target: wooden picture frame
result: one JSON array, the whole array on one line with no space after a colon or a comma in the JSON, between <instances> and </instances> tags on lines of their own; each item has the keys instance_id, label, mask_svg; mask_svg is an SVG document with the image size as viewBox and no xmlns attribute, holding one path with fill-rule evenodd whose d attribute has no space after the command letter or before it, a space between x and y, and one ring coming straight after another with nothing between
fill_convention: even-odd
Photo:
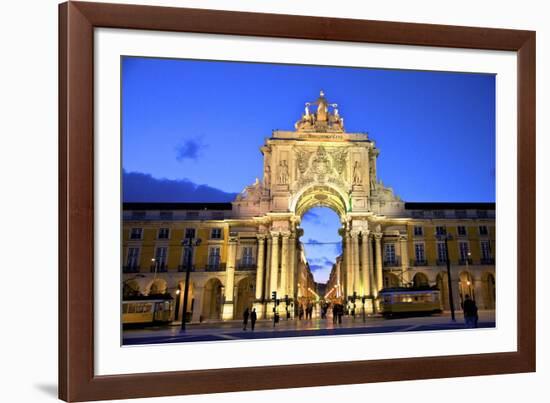
<instances>
[{"instance_id":1,"label":"wooden picture frame","mask_svg":"<svg viewBox=\"0 0 550 403\"><path fill-rule=\"evenodd\" d=\"M527 31L343 19L176 8L78 2L69 2L59 5L59 398L68 401L76 401L193 394L435 378L529 372L535 370L535 32ZM518 202L517 333L518 348L516 352L309 364L104 376L94 376L94 252L94 29L98 27L304 39L512 51L517 52L518 61L517 148Z\"/></svg>"}]
</instances>

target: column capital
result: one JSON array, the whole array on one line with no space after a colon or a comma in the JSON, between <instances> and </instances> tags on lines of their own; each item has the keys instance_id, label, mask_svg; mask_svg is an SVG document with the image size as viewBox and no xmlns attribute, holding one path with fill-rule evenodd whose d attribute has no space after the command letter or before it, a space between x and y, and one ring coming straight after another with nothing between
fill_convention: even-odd
<instances>
[{"instance_id":1,"label":"column capital","mask_svg":"<svg viewBox=\"0 0 550 403\"><path fill-rule=\"evenodd\" d=\"M362 237L367 238L370 236L371 231L368 229L365 229L361 230L361 233Z\"/></svg>"},{"instance_id":2,"label":"column capital","mask_svg":"<svg viewBox=\"0 0 550 403\"><path fill-rule=\"evenodd\" d=\"M284 231L280 232L280 234L283 239L284 240L288 240L289 236L290 238L291 232L289 231Z\"/></svg>"},{"instance_id":3,"label":"column capital","mask_svg":"<svg viewBox=\"0 0 550 403\"><path fill-rule=\"evenodd\" d=\"M274 238L278 238L280 236L280 232L278 231L270 231L270 234L272 239Z\"/></svg>"},{"instance_id":4,"label":"column capital","mask_svg":"<svg viewBox=\"0 0 550 403\"><path fill-rule=\"evenodd\" d=\"M376 241L379 242L382 238L383 234L378 232L376 233L372 233L373 236Z\"/></svg>"},{"instance_id":5,"label":"column capital","mask_svg":"<svg viewBox=\"0 0 550 403\"><path fill-rule=\"evenodd\" d=\"M267 234L261 233L259 234L257 234L256 237L259 241L264 240L267 238Z\"/></svg>"},{"instance_id":6,"label":"column capital","mask_svg":"<svg viewBox=\"0 0 550 403\"><path fill-rule=\"evenodd\" d=\"M354 239L358 238L359 234L360 234L360 230L350 230L349 232L350 236Z\"/></svg>"},{"instance_id":7,"label":"column capital","mask_svg":"<svg viewBox=\"0 0 550 403\"><path fill-rule=\"evenodd\" d=\"M408 239L408 235L404 234L400 234L399 237L399 241L402 242L407 241Z\"/></svg>"}]
</instances>

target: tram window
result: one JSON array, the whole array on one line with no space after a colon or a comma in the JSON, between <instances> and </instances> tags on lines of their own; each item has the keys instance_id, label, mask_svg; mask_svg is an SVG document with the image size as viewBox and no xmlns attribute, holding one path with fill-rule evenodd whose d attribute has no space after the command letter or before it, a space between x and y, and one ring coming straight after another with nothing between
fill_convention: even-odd
<instances>
[{"instance_id":1,"label":"tram window","mask_svg":"<svg viewBox=\"0 0 550 403\"><path fill-rule=\"evenodd\" d=\"M128 311L128 304L123 304L123 308L122 306L123 310L122 308L123 313L127 313Z\"/></svg>"}]
</instances>

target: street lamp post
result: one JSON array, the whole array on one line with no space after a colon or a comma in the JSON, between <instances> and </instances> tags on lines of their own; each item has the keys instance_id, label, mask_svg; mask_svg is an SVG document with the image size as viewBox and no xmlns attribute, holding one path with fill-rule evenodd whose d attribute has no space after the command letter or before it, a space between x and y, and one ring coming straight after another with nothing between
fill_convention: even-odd
<instances>
[{"instance_id":1,"label":"street lamp post","mask_svg":"<svg viewBox=\"0 0 550 403\"><path fill-rule=\"evenodd\" d=\"M156 280L158 268L158 263L159 263L156 258L152 258L151 260L153 264L154 272L153 283Z\"/></svg>"},{"instance_id":2,"label":"street lamp post","mask_svg":"<svg viewBox=\"0 0 550 403\"><path fill-rule=\"evenodd\" d=\"M201 239L199 238L195 239L191 238L187 238L182 241L183 246L187 252L187 258L186 271L184 291L183 300L183 309L181 329L182 332L186 331L187 304L188 301L189 285L190 274L192 262L193 250L194 247L200 245Z\"/></svg>"},{"instance_id":3,"label":"street lamp post","mask_svg":"<svg viewBox=\"0 0 550 403\"><path fill-rule=\"evenodd\" d=\"M449 301L451 312L451 318L453 322L456 321L455 316L455 311L453 295L452 286L451 273L449 253L448 242L449 239L452 239L452 236L448 234L444 235L444 236L446 256L447 276L449 293Z\"/></svg>"}]
</instances>

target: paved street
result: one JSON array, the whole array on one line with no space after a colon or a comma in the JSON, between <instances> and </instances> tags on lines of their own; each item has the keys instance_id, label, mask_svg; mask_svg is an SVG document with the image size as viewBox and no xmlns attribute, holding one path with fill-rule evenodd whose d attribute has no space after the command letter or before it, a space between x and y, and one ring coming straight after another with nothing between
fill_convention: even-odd
<instances>
[{"instance_id":1,"label":"paved street","mask_svg":"<svg viewBox=\"0 0 550 403\"><path fill-rule=\"evenodd\" d=\"M162 327L152 327L144 329L123 330L123 345L131 345L165 343L249 339L330 335L377 333L417 331L465 329L462 313L456 312L456 322L451 322L450 313L432 316L386 319L379 317L366 317L365 322L359 314L355 319L345 316L341 325L333 324L332 317L325 319L316 318L309 320L283 320L274 327L272 321L262 320L257 322L255 330L250 331L250 322L246 331L242 331L242 325L240 321L194 324L188 324L186 332L181 332L180 324ZM494 311L480 311L478 327L483 328L495 327L495 316Z\"/></svg>"}]
</instances>

